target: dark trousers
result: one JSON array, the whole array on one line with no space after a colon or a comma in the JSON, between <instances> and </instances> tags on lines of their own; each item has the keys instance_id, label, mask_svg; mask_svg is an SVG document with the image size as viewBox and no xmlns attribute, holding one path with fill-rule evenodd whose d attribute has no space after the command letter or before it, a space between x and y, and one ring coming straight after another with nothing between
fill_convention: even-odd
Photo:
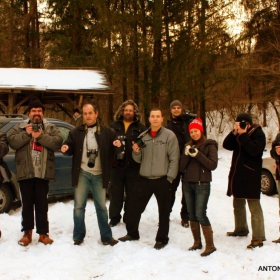
<instances>
[{"instance_id":1,"label":"dark trousers","mask_svg":"<svg viewBox=\"0 0 280 280\"><path fill-rule=\"evenodd\" d=\"M37 178L28 179L19 181L20 186L20 190L22 205L22 220L21 224L22 226L21 231L25 231L34 229L34 205L35 207L35 214L37 233L40 234L45 234L49 232L48 211L48 203L47 198L49 190L49 181L43 179Z\"/></svg>"},{"instance_id":2,"label":"dark trousers","mask_svg":"<svg viewBox=\"0 0 280 280\"><path fill-rule=\"evenodd\" d=\"M156 241L166 244L168 243L169 224L170 204L170 195L171 183L167 181L167 176L157 179L150 179L144 178L140 176L136 183L129 201L128 204L126 219L126 227L128 235L134 238L138 238L140 237L138 228L141 217L141 215L144 211L152 195L154 194L156 198L158 204L159 220L159 224L158 231L156 237Z\"/></svg>"},{"instance_id":3,"label":"dark trousers","mask_svg":"<svg viewBox=\"0 0 280 280\"><path fill-rule=\"evenodd\" d=\"M123 168L125 169L112 168L111 175L110 203L109 208L109 217L113 223L117 223L122 219L121 213L123 207L124 209L124 216L123 220L125 221L125 217L127 209L127 205L131 195L132 190L139 175L139 168ZM126 198L124 202L124 190L126 194Z\"/></svg>"},{"instance_id":4,"label":"dark trousers","mask_svg":"<svg viewBox=\"0 0 280 280\"><path fill-rule=\"evenodd\" d=\"M177 189L180 183L181 177L180 173L178 173L177 177L173 180L171 188L171 205L170 214L172 211L172 209L175 202L176 194ZM186 220L188 221L189 219L186 202L184 192L182 186L182 190L181 209L180 215L182 220Z\"/></svg>"}]
</instances>

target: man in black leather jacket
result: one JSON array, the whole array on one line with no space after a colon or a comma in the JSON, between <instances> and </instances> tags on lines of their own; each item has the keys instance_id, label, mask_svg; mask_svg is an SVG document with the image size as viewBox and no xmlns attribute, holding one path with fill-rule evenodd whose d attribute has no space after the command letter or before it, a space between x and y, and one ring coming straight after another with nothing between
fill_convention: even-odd
<instances>
[{"instance_id":1,"label":"man in black leather jacket","mask_svg":"<svg viewBox=\"0 0 280 280\"><path fill-rule=\"evenodd\" d=\"M132 158L132 141L136 142L137 136L147 129L141 122L141 115L136 104L131 100L127 100L119 107L114 117L114 122L110 125L116 132L120 141L124 144L125 150L120 154L114 157L113 167L111 174L110 204L109 209L109 216L110 220L109 225L112 227L116 226L120 221L122 217L121 214L122 208L124 208L124 215L123 219L125 222L125 216L126 206L130 196L133 187L139 174L140 164L135 162ZM126 195L125 203L123 200L124 195L124 191Z\"/></svg>"}]
</instances>

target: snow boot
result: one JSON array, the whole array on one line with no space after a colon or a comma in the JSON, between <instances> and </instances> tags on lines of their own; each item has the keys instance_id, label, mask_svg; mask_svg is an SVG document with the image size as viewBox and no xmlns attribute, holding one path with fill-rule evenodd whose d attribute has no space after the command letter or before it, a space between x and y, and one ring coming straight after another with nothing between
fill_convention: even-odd
<instances>
[{"instance_id":1,"label":"snow boot","mask_svg":"<svg viewBox=\"0 0 280 280\"><path fill-rule=\"evenodd\" d=\"M28 231L24 231L24 235L23 236L18 242L19 245L24 246L28 246L32 241L32 230L26 230Z\"/></svg>"},{"instance_id":2,"label":"snow boot","mask_svg":"<svg viewBox=\"0 0 280 280\"><path fill-rule=\"evenodd\" d=\"M200 226L199 222L191 221L190 220L190 225L194 240L194 242L193 246L189 248L190 251L200 249L202 248L201 237L200 230Z\"/></svg>"},{"instance_id":3,"label":"snow boot","mask_svg":"<svg viewBox=\"0 0 280 280\"><path fill-rule=\"evenodd\" d=\"M202 226L202 230L205 238L206 246L205 250L202 254L201 252L201 256L207 256L214 252L216 249L213 242L213 234L212 227L210 226Z\"/></svg>"},{"instance_id":4,"label":"snow boot","mask_svg":"<svg viewBox=\"0 0 280 280\"><path fill-rule=\"evenodd\" d=\"M38 242L40 242L46 245L54 243L53 242L53 240L49 238L49 235L47 234L40 234L40 236Z\"/></svg>"}]
</instances>

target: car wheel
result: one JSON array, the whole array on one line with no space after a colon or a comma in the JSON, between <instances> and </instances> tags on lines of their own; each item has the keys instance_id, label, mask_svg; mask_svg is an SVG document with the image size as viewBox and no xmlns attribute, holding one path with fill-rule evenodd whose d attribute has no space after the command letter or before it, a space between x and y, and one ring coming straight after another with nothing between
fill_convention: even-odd
<instances>
[{"instance_id":1,"label":"car wheel","mask_svg":"<svg viewBox=\"0 0 280 280\"><path fill-rule=\"evenodd\" d=\"M261 181L261 189L262 193L268 195L272 195L276 193L276 187L274 179L272 175L269 171L265 170L262 170Z\"/></svg>"},{"instance_id":2,"label":"car wheel","mask_svg":"<svg viewBox=\"0 0 280 280\"><path fill-rule=\"evenodd\" d=\"M1 184L3 185L0 185L0 213L9 212L12 206L13 200L13 195L12 190L11 190L9 185L5 184Z\"/></svg>"}]
</instances>

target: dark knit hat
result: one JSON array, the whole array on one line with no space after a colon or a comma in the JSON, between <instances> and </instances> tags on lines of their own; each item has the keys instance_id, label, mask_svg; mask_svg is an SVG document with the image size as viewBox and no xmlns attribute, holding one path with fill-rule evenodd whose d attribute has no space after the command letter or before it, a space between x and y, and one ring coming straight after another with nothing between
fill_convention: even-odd
<instances>
[{"instance_id":1,"label":"dark knit hat","mask_svg":"<svg viewBox=\"0 0 280 280\"><path fill-rule=\"evenodd\" d=\"M202 119L198 118L195 118L189 125L188 130L190 131L192 129L197 129L201 131L202 132L204 132Z\"/></svg>"},{"instance_id":2,"label":"dark knit hat","mask_svg":"<svg viewBox=\"0 0 280 280\"><path fill-rule=\"evenodd\" d=\"M240 122L243 121L248 122L251 126L253 122L252 123L252 118L249 114L245 113L242 113L238 115L236 119L236 122Z\"/></svg>"},{"instance_id":3,"label":"dark knit hat","mask_svg":"<svg viewBox=\"0 0 280 280\"><path fill-rule=\"evenodd\" d=\"M80 115L80 110L77 108L75 108L73 112L74 113L79 113Z\"/></svg>"},{"instance_id":4,"label":"dark knit hat","mask_svg":"<svg viewBox=\"0 0 280 280\"><path fill-rule=\"evenodd\" d=\"M42 108L44 112L45 108L41 101L35 96L33 96L30 100L28 107L28 111L29 111L33 108Z\"/></svg>"},{"instance_id":5,"label":"dark knit hat","mask_svg":"<svg viewBox=\"0 0 280 280\"><path fill-rule=\"evenodd\" d=\"M182 109L182 104L179 100L175 100L171 102L170 105L170 109L171 109L175 106L180 106Z\"/></svg>"}]
</instances>

